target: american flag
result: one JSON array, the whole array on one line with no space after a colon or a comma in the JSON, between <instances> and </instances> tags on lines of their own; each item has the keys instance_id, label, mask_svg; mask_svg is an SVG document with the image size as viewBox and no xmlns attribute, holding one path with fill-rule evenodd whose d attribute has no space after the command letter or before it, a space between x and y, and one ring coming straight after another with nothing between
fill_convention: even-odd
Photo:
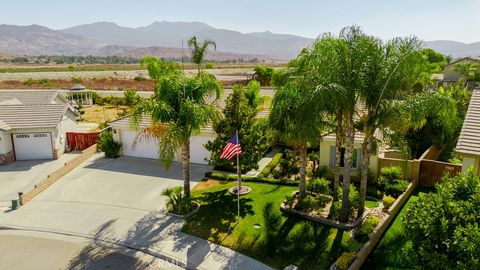
<instances>
[{"instance_id":1,"label":"american flag","mask_svg":"<svg viewBox=\"0 0 480 270\"><path fill-rule=\"evenodd\" d=\"M238 134L235 134L230 140L229 142L222 151L220 158L224 158L229 160L238 154L239 156L242 152L242 149L241 149L238 137Z\"/></svg>"}]
</instances>

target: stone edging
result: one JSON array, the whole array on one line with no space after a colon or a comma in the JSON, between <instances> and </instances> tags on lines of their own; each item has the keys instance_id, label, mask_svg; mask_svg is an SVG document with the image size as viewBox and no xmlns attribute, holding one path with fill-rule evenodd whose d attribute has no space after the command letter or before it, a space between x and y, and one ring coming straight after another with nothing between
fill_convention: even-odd
<instances>
[{"instance_id":1,"label":"stone edging","mask_svg":"<svg viewBox=\"0 0 480 270\"><path fill-rule=\"evenodd\" d=\"M167 215L175 217L184 219L188 218L193 215L197 213L199 210L201 205L197 202L193 201L191 202L194 206L195 204L195 209L193 210L189 213L185 215L181 215L172 213L167 211L166 213Z\"/></svg>"},{"instance_id":2,"label":"stone edging","mask_svg":"<svg viewBox=\"0 0 480 270\"><path fill-rule=\"evenodd\" d=\"M379 223L373 232L369 235L369 239L363 246L357 254L357 256L348 269L351 270L359 270L368 257L382 237L386 230L393 221L402 207L415 189L417 187L412 183L410 183L405 192L397 198L393 205L389 208L387 212L389 215L383 218Z\"/></svg>"},{"instance_id":3,"label":"stone edging","mask_svg":"<svg viewBox=\"0 0 480 270\"><path fill-rule=\"evenodd\" d=\"M305 219L309 220L329 226L344 230L350 230L360 225L362 220L369 214L370 210L368 209L365 210L361 218L356 219L354 222L341 222L308 213L289 208L285 206L285 202L281 202L280 209L282 212L298 216ZM295 195L300 191L295 191L291 195Z\"/></svg>"}]
</instances>

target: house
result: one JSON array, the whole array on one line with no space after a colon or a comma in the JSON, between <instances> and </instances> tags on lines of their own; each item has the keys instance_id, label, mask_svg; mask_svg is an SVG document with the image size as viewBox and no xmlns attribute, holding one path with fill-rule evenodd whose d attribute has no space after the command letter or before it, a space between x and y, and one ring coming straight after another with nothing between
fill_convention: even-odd
<instances>
[{"instance_id":1,"label":"house","mask_svg":"<svg viewBox=\"0 0 480 270\"><path fill-rule=\"evenodd\" d=\"M458 82L461 78L461 73L455 70L455 66L457 65L466 64L480 64L480 58L474 57L464 57L451 62L446 65L445 66L442 80L438 80L437 86L446 85L450 83L454 83ZM472 89L479 82L473 81L467 81L466 84L467 88Z\"/></svg>"},{"instance_id":2,"label":"house","mask_svg":"<svg viewBox=\"0 0 480 270\"><path fill-rule=\"evenodd\" d=\"M79 114L62 95L55 91L31 90L0 90L0 164L7 164L17 160L56 159L65 152L67 146L66 141L66 132L76 130L76 118Z\"/></svg>"},{"instance_id":3,"label":"house","mask_svg":"<svg viewBox=\"0 0 480 270\"><path fill-rule=\"evenodd\" d=\"M114 140L122 144L122 154L125 156L139 157L144 158L155 159L159 159L159 150L158 141L155 139L136 140L138 133L151 125L150 119L147 117L143 117L140 122L137 129L132 127L131 118L127 116L109 123L109 125L112 129ZM204 145L210 140L214 140L216 135L211 126L203 128L200 133L195 135L190 138L190 145L191 149L190 154L190 160L192 163L203 164L208 164L208 160L210 157L210 152L205 149ZM175 156L175 161L181 161L181 154L179 149Z\"/></svg>"},{"instance_id":4,"label":"house","mask_svg":"<svg viewBox=\"0 0 480 270\"><path fill-rule=\"evenodd\" d=\"M455 150L457 153L463 157L462 171L465 171L473 167L477 174L480 174L480 90L478 89L473 91L469 106L462 128Z\"/></svg>"}]
</instances>

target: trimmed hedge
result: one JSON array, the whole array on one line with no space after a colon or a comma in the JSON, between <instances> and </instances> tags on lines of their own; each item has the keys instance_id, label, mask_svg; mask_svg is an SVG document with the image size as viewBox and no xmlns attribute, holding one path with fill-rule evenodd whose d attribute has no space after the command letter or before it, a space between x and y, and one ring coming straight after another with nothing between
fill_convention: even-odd
<instances>
[{"instance_id":1,"label":"trimmed hedge","mask_svg":"<svg viewBox=\"0 0 480 270\"><path fill-rule=\"evenodd\" d=\"M269 176L276 167L277 167L281 160L283 155L283 153L277 153L262 171L258 175L259 178L265 178Z\"/></svg>"},{"instance_id":2,"label":"trimmed hedge","mask_svg":"<svg viewBox=\"0 0 480 270\"><path fill-rule=\"evenodd\" d=\"M293 186L298 186L298 182L297 181L281 179L277 179L261 177L246 176L242 176L241 178L243 182L254 182L272 184L278 185ZM226 174L218 172L207 172L206 174L205 172L205 177L224 181L237 181L237 175L233 174Z\"/></svg>"}]
</instances>

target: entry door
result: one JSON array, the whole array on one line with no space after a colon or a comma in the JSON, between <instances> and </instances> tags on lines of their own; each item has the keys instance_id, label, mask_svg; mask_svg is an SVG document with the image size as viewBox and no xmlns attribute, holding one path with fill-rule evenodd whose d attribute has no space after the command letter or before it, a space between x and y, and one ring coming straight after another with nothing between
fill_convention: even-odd
<instances>
[{"instance_id":1,"label":"entry door","mask_svg":"<svg viewBox=\"0 0 480 270\"><path fill-rule=\"evenodd\" d=\"M15 153L16 160L28 160L49 159L53 159L53 153L52 144L51 133L14 133L13 138Z\"/></svg>"}]
</instances>

